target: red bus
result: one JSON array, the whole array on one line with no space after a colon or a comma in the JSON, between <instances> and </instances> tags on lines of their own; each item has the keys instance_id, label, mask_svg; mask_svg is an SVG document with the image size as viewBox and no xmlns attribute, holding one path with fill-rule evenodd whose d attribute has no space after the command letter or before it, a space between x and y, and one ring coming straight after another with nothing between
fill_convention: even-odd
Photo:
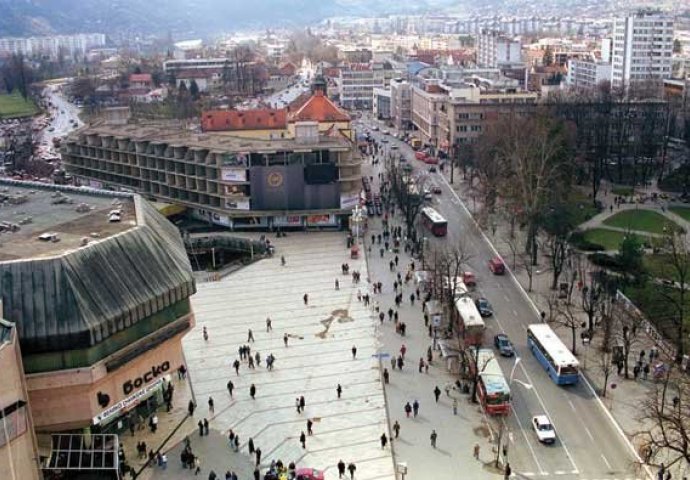
<instances>
[{"instance_id":1,"label":"red bus","mask_svg":"<svg viewBox=\"0 0 690 480\"><path fill-rule=\"evenodd\" d=\"M480 348L477 352L476 347L470 349L469 353L472 372L478 372L478 379L477 390L478 398L482 407L487 414L494 415L507 415L510 411L510 407L511 395L509 386L497 361L491 349Z\"/></svg>"},{"instance_id":2,"label":"red bus","mask_svg":"<svg viewBox=\"0 0 690 480\"><path fill-rule=\"evenodd\" d=\"M447 220L439 214L436 210L430 207L424 207L421 211L421 216L424 226L435 236L445 236L447 233Z\"/></svg>"}]
</instances>

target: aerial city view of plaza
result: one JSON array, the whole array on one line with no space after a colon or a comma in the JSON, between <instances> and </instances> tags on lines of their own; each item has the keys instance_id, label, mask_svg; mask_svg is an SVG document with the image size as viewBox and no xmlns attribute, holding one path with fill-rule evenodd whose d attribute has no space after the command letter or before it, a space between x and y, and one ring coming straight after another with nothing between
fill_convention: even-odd
<instances>
[{"instance_id":1,"label":"aerial city view of plaza","mask_svg":"<svg viewBox=\"0 0 690 480\"><path fill-rule=\"evenodd\" d=\"M479 5L462 0L258 0L252 4L215 0L148 2L91 0L38 2L0 1L0 480L200 479L217 480L456 480L460 479L653 480L687 479L690 474L690 8L688 1L492 1Z\"/></svg>"}]
</instances>

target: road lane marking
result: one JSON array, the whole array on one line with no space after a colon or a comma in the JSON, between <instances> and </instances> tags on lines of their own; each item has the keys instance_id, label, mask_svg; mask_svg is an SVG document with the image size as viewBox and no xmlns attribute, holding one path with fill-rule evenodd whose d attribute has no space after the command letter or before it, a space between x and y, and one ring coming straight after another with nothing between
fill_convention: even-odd
<instances>
[{"instance_id":1,"label":"road lane marking","mask_svg":"<svg viewBox=\"0 0 690 480\"><path fill-rule=\"evenodd\" d=\"M506 302L509 302L509 298L508 296L504 294L504 298Z\"/></svg>"},{"instance_id":2,"label":"road lane marking","mask_svg":"<svg viewBox=\"0 0 690 480\"><path fill-rule=\"evenodd\" d=\"M576 409L574 405L570 399L568 399L568 403L573 410L574 411L576 411Z\"/></svg>"},{"instance_id":3,"label":"road lane marking","mask_svg":"<svg viewBox=\"0 0 690 480\"><path fill-rule=\"evenodd\" d=\"M584 428L587 434L592 441L594 441L594 438L592 434L589 429L585 426L584 427Z\"/></svg>"},{"instance_id":4,"label":"road lane marking","mask_svg":"<svg viewBox=\"0 0 690 480\"><path fill-rule=\"evenodd\" d=\"M602 459L603 459L606 464L608 469L610 470L612 469L611 465L604 455L602 454L600 454Z\"/></svg>"},{"instance_id":5,"label":"road lane marking","mask_svg":"<svg viewBox=\"0 0 690 480\"><path fill-rule=\"evenodd\" d=\"M514 409L511 409L515 417L521 432L522 432L525 442L529 448L536 465L542 475L546 474L543 469L537 458L536 453L531 444L517 414Z\"/></svg>"},{"instance_id":6,"label":"road lane marking","mask_svg":"<svg viewBox=\"0 0 690 480\"><path fill-rule=\"evenodd\" d=\"M518 315L517 311L516 310L512 310L513 315L517 317Z\"/></svg>"},{"instance_id":7,"label":"road lane marking","mask_svg":"<svg viewBox=\"0 0 690 480\"><path fill-rule=\"evenodd\" d=\"M611 413L605 406L602 400L596 393L592 385L584 375L580 374L580 376L592 394L596 399L598 404L613 426L628 447L633 456L643 467L648 477L652 478L652 472L648 465L644 464L639 454L625 434L620 426ZM486 243L496 256L500 256L500 254L488 237L480 227L465 204L460 199L458 195L452 188L445 177L441 175L442 180L450 190L451 193L456 199ZM508 265L506 263L505 267L511 279L521 293L532 307L537 315L540 313L538 308L534 302L519 282ZM525 325L522 326L526 329Z\"/></svg>"}]
</instances>

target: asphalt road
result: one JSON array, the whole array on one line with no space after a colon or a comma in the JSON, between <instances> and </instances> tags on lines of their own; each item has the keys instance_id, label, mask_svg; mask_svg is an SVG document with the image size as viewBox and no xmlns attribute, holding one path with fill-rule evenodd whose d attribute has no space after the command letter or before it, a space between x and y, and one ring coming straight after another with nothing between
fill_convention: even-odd
<instances>
[{"instance_id":1,"label":"asphalt road","mask_svg":"<svg viewBox=\"0 0 690 480\"><path fill-rule=\"evenodd\" d=\"M48 101L52 102L54 107L51 112L53 119L46 128L39 133L39 141L47 144L51 152L53 151L52 139L56 137L64 137L78 127L83 125L79 118L79 109L68 101L61 93L59 86L48 86L45 91ZM71 122L76 119L76 125Z\"/></svg>"},{"instance_id":2,"label":"asphalt road","mask_svg":"<svg viewBox=\"0 0 690 480\"><path fill-rule=\"evenodd\" d=\"M503 331L509 335L521 360L517 365L511 389L513 397L513 413L505 419L510 441L508 457L514 472L529 477L549 477L569 479L621 479L644 478L643 472L635 473L634 463L635 457L631 447L591 389L584 378L575 386L560 387L554 384L526 346L526 325L539 322L538 311L512 275L493 276L488 269L486 262L496 254L487 238L483 235L458 197L441 173L426 173L430 178L443 189L442 195L436 195L432 205L448 220L448 237L438 239L429 235L431 245L457 245L461 240L472 257L467 266L476 273L478 281L478 295L486 297L494 307L495 315L487 320L486 344L490 346L494 334ZM531 417L538 414L546 414L551 420L557 433L557 443L547 446L539 443L531 426ZM428 172L426 165L414 159L414 153L410 147L388 135L388 145L396 145L416 171ZM515 360L501 358L500 363L506 378L511 374ZM380 132L370 132L378 140L383 136Z\"/></svg>"}]
</instances>

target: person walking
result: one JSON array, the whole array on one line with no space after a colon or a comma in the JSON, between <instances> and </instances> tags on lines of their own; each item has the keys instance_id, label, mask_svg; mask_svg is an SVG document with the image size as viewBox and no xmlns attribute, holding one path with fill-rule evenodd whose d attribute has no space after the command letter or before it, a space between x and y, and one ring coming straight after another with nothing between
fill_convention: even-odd
<instances>
[{"instance_id":1,"label":"person walking","mask_svg":"<svg viewBox=\"0 0 690 480\"><path fill-rule=\"evenodd\" d=\"M458 401L455 397L453 400L453 414L456 415L457 415L458 405Z\"/></svg>"},{"instance_id":2,"label":"person walking","mask_svg":"<svg viewBox=\"0 0 690 480\"><path fill-rule=\"evenodd\" d=\"M354 475L356 470L356 466L354 463L350 463L347 467L351 477L351 480L354 480Z\"/></svg>"},{"instance_id":3,"label":"person walking","mask_svg":"<svg viewBox=\"0 0 690 480\"><path fill-rule=\"evenodd\" d=\"M412 411L412 408L409 402L408 401L404 407L404 410L406 414L406 417L409 418Z\"/></svg>"},{"instance_id":4,"label":"person walking","mask_svg":"<svg viewBox=\"0 0 690 480\"><path fill-rule=\"evenodd\" d=\"M353 361L355 358L356 360L357 349L355 345L353 345L351 350L352 354Z\"/></svg>"},{"instance_id":5,"label":"person walking","mask_svg":"<svg viewBox=\"0 0 690 480\"><path fill-rule=\"evenodd\" d=\"M313 431L312 429L313 423L311 419L308 419L307 422L307 434L311 436L312 434L313 436Z\"/></svg>"},{"instance_id":6,"label":"person walking","mask_svg":"<svg viewBox=\"0 0 690 480\"><path fill-rule=\"evenodd\" d=\"M250 455L254 454L255 450L255 446L252 438L249 438L248 443L248 451Z\"/></svg>"},{"instance_id":7,"label":"person walking","mask_svg":"<svg viewBox=\"0 0 690 480\"><path fill-rule=\"evenodd\" d=\"M434 428L430 436L431 446L436 449L437 434L435 430Z\"/></svg>"},{"instance_id":8,"label":"person walking","mask_svg":"<svg viewBox=\"0 0 690 480\"><path fill-rule=\"evenodd\" d=\"M270 317L267 317L266 320L266 332L272 331L272 321Z\"/></svg>"},{"instance_id":9,"label":"person walking","mask_svg":"<svg viewBox=\"0 0 690 480\"><path fill-rule=\"evenodd\" d=\"M254 401L255 398L256 390L255 384L251 384L249 392L251 397Z\"/></svg>"},{"instance_id":10,"label":"person walking","mask_svg":"<svg viewBox=\"0 0 690 480\"><path fill-rule=\"evenodd\" d=\"M395 438L397 439L399 437L400 429L401 428L399 422L396 420L393 426L394 434L395 432Z\"/></svg>"},{"instance_id":11,"label":"person walking","mask_svg":"<svg viewBox=\"0 0 690 480\"><path fill-rule=\"evenodd\" d=\"M438 403L441 392L440 388L437 386L435 386L435 388L433 391L435 398L436 403Z\"/></svg>"},{"instance_id":12,"label":"person walking","mask_svg":"<svg viewBox=\"0 0 690 480\"><path fill-rule=\"evenodd\" d=\"M475 443L473 450L473 455L475 459L479 460L480 450L480 445L477 443Z\"/></svg>"},{"instance_id":13,"label":"person walking","mask_svg":"<svg viewBox=\"0 0 690 480\"><path fill-rule=\"evenodd\" d=\"M388 368L384 368L383 375L384 380L384 384L389 384L389 373L387 369Z\"/></svg>"},{"instance_id":14,"label":"person walking","mask_svg":"<svg viewBox=\"0 0 690 480\"><path fill-rule=\"evenodd\" d=\"M305 401L305 397L304 396L300 396L299 399L299 403L301 412L304 412L306 403Z\"/></svg>"},{"instance_id":15,"label":"person walking","mask_svg":"<svg viewBox=\"0 0 690 480\"><path fill-rule=\"evenodd\" d=\"M400 348L400 354L404 361L405 358L405 355L407 351L407 348L405 344L402 344Z\"/></svg>"},{"instance_id":16,"label":"person walking","mask_svg":"<svg viewBox=\"0 0 690 480\"><path fill-rule=\"evenodd\" d=\"M340 384L338 384L336 390L337 394L337 398L340 399L341 397L342 392L342 388Z\"/></svg>"},{"instance_id":17,"label":"person walking","mask_svg":"<svg viewBox=\"0 0 690 480\"><path fill-rule=\"evenodd\" d=\"M196 406L193 400L190 400L188 404L188 413L190 417L193 416Z\"/></svg>"},{"instance_id":18,"label":"person walking","mask_svg":"<svg viewBox=\"0 0 690 480\"><path fill-rule=\"evenodd\" d=\"M258 466L260 465L261 457L262 453L260 448L258 448L255 450L255 454L256 464Z\"/></svg>"},{"instance_id":19,"label":"person walking","mask_svg":"<svg viewBox=\"0 0 690 480\"><path fill-rule=\"evenodd\" d=\"M232 399L233 396L234 385L233 383L230 379L227 384L227 389Z\"/></svg>"},{"instance_id":20,"label":"person walking","mask_svg":"<svg viewBox=\"0 0 690 480\"><path fill-rule=\"evenodd\" d=\"M238 359L235 359L234 363L233 361L233 366L235 370L237 375L239 376L239 372L240 362Z\"/></svg>"},{"instance_id":21,"label":"person walking","mask_svg":"<svg viewBox=\"0 0 690 480\"><path fill-rule=\"evenodd\" d=\"M412 406L413 410L413 414L415 418L418 416L418 413L420 405L418 401L416 400L415 400Z\"/></svg>"},{"instance_id":22,"label":"person walking","mask_svg":"<svg viewBox=\"0 0 690 480\"><path fill-rule=\"evenodd\" d=\"M212 397L210 396L209 395L208 404L209 412L212 416L214 413L214 401Z\"/></svg>"},{"instance_id":23,"label":"person walking","mask_svg":"<svg viewBox=\"0 0 690 480\"><path fill-rule=\"evenodd\" d=\"M335 279L335 290L339 290L339 280L337 279Z\"/></svg>"},{"instance_id":24,"label":"person walking","mask_svg":"<svg viewBox=\"0 0 690 480\"><path fill-rule=\"evenodd\" d=\"M512 470L509 463L506 463L505 469L504 472L504 480L509 480L510 477L512 473Z\"/></svg>"},{"instance_id":25,"label":"person walking","mask_svg":"<svg viewBox=\"0 0 690 480\"><path fill-rule=\"evenodd\" d=\"M254 336L251 328L249 329L248 330L248 342L254 342Z\"/></svg>"},{"instance_id":26,"label":"person walking","mask_svg":"<svg viewBox=\"0 0 690 480\"><path fill-rule=\"evenodd\" d=\"M422 373L423 368L425 363L422 357L420 357L418 365L418 369L419 373Z\"/></svg>"},{"instance_id":27,"label":"person walking","mask_svg":"<svg viewBox=\"0 0 690 480\"><path fill-rule=\"evenodd\" d=\"M300 435L299 440L301 444L303 449L306 449L306 436L304 432L302 431Z\"/></svg>"},{"instance_id":28,"label":"person walking","mask_svg":"<svg viewBox=\"0 0 690 480\"><path fill-rule=\"evenodd\" d=\"M308 295L306 292L303 296L303 301L305 306L309 305L308 304Z\"/></svg>"},{"instance_id":29,"label":"person walking","mask_svg":"<svg viewBox=\"0 0 690 480\"><path fill-rule=\"evenodd\" d=\"M208 335L207 327L205 325L202 330L202 334L204 341L208 341L209 336Z\"/></svg>"},{"instance_id":30,"label":"person walking","mask_svg":"<svg viewBox=\"0 0 690 480\"><path fill-rule=\"evenodd\" d=\"M207 418L205 418L204 417L203 422L204 435L207 436L209 435L209 422Z\"/></svg>"},{"instance_id":31,"label":"person walking","mask_svg":"<svg viewBox=\"0 0 690 480\"><path fill-rule=\"evenodd\" d=\"M253 476L254 476L254 480L260 480L261 478L261 474L259 469L258 466L254 469Z\"/></svg>"},{"instance_id":32,"label":"person walking","mask_svg":"<svg viewBox=\"0 0 690 480\"><path fill-rule=\"evenodd\" d=\"M342 459L340 459L337 465L338 472L339 474L339 478L343 478L342 477L345 473L346 466Z\"/></svg>"},{"instance_id":33,"label":"person walking","mask_svg":"<svg viewBox=\"0 0 690 480\"><path fill-rule=\"evenodd\" d=\"M381 446L382 449L386 449L385 448L388 442L388 439L385 433L385 431L381 436L380 438Z\"/></svg>"},{"instance_id":34,"label":"person walking","mask_svg":"<svg viewBox=\"0 0 690 480\"><path fill-rule=\"evenodd\" d=\"M284 346L287 347L288 347L288 335L286 332L283 337Z\"/></svg>"}]
</instances>

